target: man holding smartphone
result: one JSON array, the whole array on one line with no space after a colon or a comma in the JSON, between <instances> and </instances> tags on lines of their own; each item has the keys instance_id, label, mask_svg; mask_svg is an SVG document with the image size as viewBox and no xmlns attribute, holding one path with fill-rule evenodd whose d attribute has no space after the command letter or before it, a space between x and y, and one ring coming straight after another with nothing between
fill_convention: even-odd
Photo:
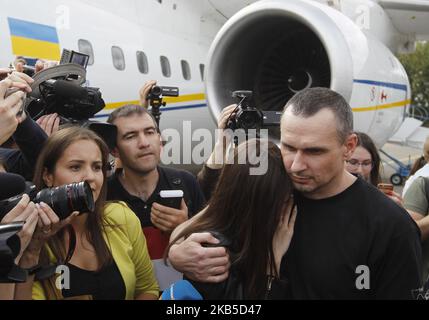
<instances>
[{"instance_id":1,"label":"man holding smartphone","mask_svg":"<svg viewBox=\"0 0 429 320\"><path fill-rule=\"evenodd\" d=\"M159 166L162 146L161 135L153 117L143 106L131 105L116 109L110 116L108 122L117 126L118 132L116 147L113 151L113 155L121 160L123 169L117 171L110 179L108 185L108 200L115 200L124 201L136 214L140 220L147 241L149 253L154 264L157 278L162 291L183 276L170 267L166 267L163 262L164 249L168 246L170 234L176 227L201 210L205 202L204 197L195 177L187 172ZM160 193L168 190L173 191L182 190L183 197L177 193L167 193L168 197L161 198ZM179 200L177 208L168 207L172 199Z\"/></svg>"}]
</instances>

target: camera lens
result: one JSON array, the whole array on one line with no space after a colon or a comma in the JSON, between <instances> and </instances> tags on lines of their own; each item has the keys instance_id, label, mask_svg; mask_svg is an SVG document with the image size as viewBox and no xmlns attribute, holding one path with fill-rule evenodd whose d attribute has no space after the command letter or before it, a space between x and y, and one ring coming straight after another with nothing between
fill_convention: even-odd
<instances>
[{"instance_id":1,"label":"camera lens","mask_svg":"<svg viewBox=\"0 0 429 320\"><path fill-rule=\"evenodd\" d=\"M93 212L95 208L95 205L91 188L87 182L80 182L50 189L45 189L39 192L34 202L38 203L43 202L47 203L59 217L62 220L66 219L72 213L76 211L82 213Z\"/></svg>"},{"instance_id":2,"label":"camera lens","mask_svg":"<svg viewBox=\"0 0 429 320\"><path fill-rule=\"evenodd\" d=\"M156 86L152 88L151 93L153 96L157 96L158 97L162 95L162 88L158 86Z\"/></svg>"}]
</instances>

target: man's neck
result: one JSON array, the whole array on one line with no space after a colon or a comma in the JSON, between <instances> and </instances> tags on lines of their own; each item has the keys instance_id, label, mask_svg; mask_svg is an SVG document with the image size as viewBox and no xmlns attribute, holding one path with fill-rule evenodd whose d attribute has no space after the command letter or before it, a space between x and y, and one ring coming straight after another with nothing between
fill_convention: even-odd
<instances>
[{"instance_id":1,"label":"man's neck","mask_svg":"<svg viewBox=\"0 0 429 320\"><path fill-rule=\"evenodd\" d=\"M325 187L315 191L316 192L309 194L303 193L304 197L314 200L320 200L330 198L342 193L350 187L356 182L357 178L345 170L339 177L335 178Z\"/></svg>"},{"instance_id":2,"label":"man's neck","mask_svg":"<svg viewBox=\"0 0 429 320\"><path fill-rule=\"evenodd\" d=\"M126 168L124 168L119 176L119 179L126 191L130 194L143 199L144 199L146 202L155 190L159 180L159 173L157 168L146 174L143 174L135 172Z\"/></svg>"}]
</instances>

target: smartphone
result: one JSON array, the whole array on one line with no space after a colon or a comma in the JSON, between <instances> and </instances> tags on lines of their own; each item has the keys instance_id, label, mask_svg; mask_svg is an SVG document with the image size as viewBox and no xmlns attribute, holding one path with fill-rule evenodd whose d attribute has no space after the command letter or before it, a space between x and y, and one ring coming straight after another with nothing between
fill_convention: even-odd
<instances>
[{"instance_id":1,"label":"smartphone","mask_svg":"<svg viewBox=\"0 0 429 320\"><path fill-rule=\"evenodd\" d=\"M160 191L160 204L164 206L176 209L180 209L182 200L185 193L181 190L162 190L164 191Z\"/></svg>"},{"instance_id":2,"label":"smartphone","mask_svg":"<svg viewBox=\"0 0 429 320\"><path fill-rule=\"evenodd\" d=\"M395 187L391 184L383 183L379 183L378 186L377 186L380 191L385 192L393 192L394 188Z\"/></svg>"}]
</instances>

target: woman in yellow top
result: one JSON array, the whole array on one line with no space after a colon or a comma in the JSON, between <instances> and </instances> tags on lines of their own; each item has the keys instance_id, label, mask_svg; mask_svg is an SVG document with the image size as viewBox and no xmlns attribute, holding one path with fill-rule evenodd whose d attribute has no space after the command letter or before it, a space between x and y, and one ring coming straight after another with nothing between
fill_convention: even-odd
<instances>
[{"instance_id":1,"label":"woman in yellow top","mask_svg":"<svg viewBox=\"0 0 429 320\"><path fill-rule=\"evenodd\" d=\"M106 203L106 173L108 161L108 149L104 142L96 134L89 130L75 127L71 127L60 131L51 136L40 155L36 168L34 181L38 190L86 181L91 188L95 204L95 212L83 213L74 213L62 222L51 208L43 203L38 204L39 216L39 227L21 260L21 268L32 268L37 265L48 266L65 265L67 272L62 275L47 273L47 278L37 274L43 280L37 281L30 275L28 283L17 285L15 299L93 299L97 300L134 299L157 299L159 290L147 249L145 239L138 218L124 203ZM74 251L70 249L74 237L75 239Z\"/></svg>"}]
</instances>

